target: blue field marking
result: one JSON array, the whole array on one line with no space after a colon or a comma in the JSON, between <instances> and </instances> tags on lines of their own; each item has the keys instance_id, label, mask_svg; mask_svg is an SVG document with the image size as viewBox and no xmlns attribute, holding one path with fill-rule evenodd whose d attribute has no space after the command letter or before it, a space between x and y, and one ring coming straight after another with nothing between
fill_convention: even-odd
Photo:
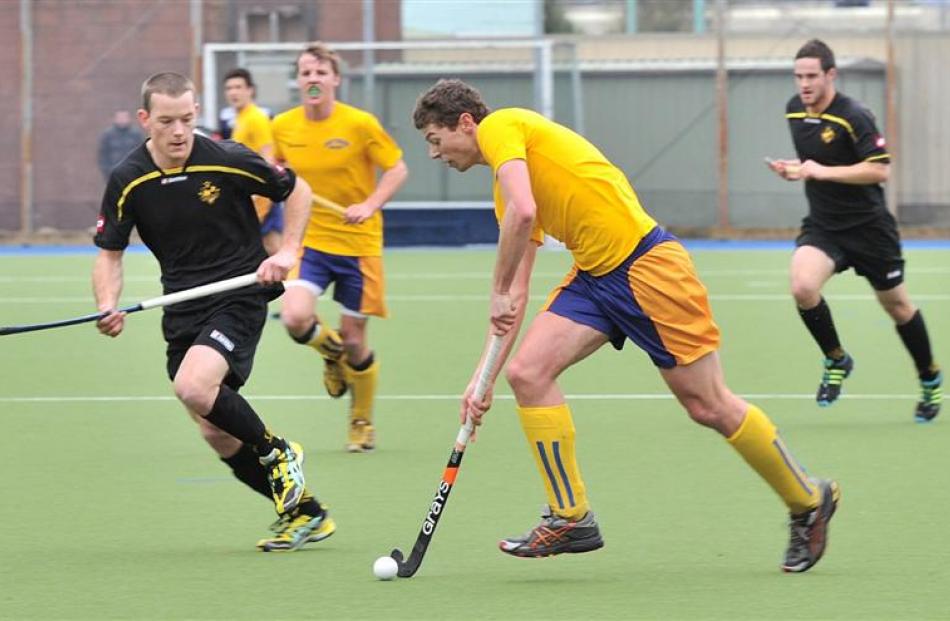
<instances>
[{"instance_id":1,"label":"blue field marking","mask_svg":"<svg viewBox=\"0 0 950 621\"><path fill-rule=\"evenodd\" d=\"M84 255L93 255L98 253L100 249L92 244L85 245L14 245L6 246L0 245L0 256L61 256ZM125 250L126 253L135 254L146 252L147 248L143 244L129 245Z\"/></svg>"}]
</instances>

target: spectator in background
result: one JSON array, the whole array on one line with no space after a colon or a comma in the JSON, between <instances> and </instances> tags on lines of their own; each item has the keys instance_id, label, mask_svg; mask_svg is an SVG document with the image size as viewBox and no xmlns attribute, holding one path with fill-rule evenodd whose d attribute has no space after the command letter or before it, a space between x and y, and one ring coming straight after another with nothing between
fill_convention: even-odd
<instances>
[{"instance_id":1,"label":"spectator in background","mask_svg":"<svg viewBox=\"0 0 950 621\"><path fill-rule=\"evenodd\" d=\"M114 115L112 126L103 132L99 142L98 155L98 166L104 179L108 180L111 171L128 153L141 144L144 138L140 130L132 124L132 116L128 110L117 110Z\"/></svg>"}]
</instances>

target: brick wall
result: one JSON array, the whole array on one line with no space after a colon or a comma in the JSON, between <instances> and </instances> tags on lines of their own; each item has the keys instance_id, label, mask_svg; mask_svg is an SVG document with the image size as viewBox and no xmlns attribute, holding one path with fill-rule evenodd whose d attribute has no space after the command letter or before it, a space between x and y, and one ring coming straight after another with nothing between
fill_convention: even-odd
<instances>
[{"instance_id":1,"label":"brick wall","mask_svg":"<svg viewBox=\"0 0 950 621\"><path fill-rule=\"evenodd\" d=\"M84 230L94 224L104 184L95 162L99 135L110 125L114 111L122 107L133 111L139 107L138 94L143 79L156 71L169 70L190 74L196 70L191 61L190 3L186 0L85 0L76 3L57 0L33 0L34 160L34 229ZM0 1L0 109L7 111L0 119L0 231L20 231L20 82L19 2ZM311 28L317 38L333 41L362 39L362 3L358 0L311 0L280 0L281 5L297 4L317 21ZM229 41L235 37L237 16L243 7L267 5L275 0L204 0L202 25L204 41ZM377 0L377 37L385 40L400 38L400 0Z\"/></svg>"}]
</instances>

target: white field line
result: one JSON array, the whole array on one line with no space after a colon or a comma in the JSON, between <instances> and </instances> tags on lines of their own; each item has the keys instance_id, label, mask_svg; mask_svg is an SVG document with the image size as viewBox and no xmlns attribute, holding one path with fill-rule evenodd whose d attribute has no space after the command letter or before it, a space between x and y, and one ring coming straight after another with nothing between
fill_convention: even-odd
<instances>
[{"instance_id":1,"label":"white field line","mask_svg":"<svg viewBox=\"0 0 950 621\"><path fill-rule=\"evenodd\" d=\"M26 403L141 402L170 402L178 400L172 395L127 396L111 395L104 396L0 396L0 403ZM666 393L612 393L590 394L569 394L565 397L570 401L584 400L595 401L644 401L673 400L672 394ZM411 394L409 395L378 395L375 399L383 401L458 401L461 396L448 394ZM333 400L327 395L244 395L248 399L254 401L328 401ZM850 401L911 400L919 398L918 394L844 394L839 399ZM814 394L776 393L752 393L740 395L745 399L756 400L814 400ZM513 395L496 395L494 399L509 401L513 400Z\"/></svg>"},{"instance_id":2,"label":"white field line","mask_svg":"<svg viewBox=\"0 0 950 621\"><path fill-rule=\"evenodd\" d=\"M468 302L488 301L487 294L394 294L386 296L387 302ZM0 305L25 304L61 304L84 303L92 307L92 295L88 296L36 297L0 297ZM786 293L723 293L709 295L711 301L777 301L791 303L791 295ZM872 294L829 294L825 297L830 301L872 301L878 299ZM914 293L911 299L916 300L937 302L950 301L950 293L936 293L932 294ZM140 296L127 295L121 303L126 304L133 300L140 300L152 297L153 293ZM547 299L547 294L530 295L531 301L543 301Z\"/></svg>"}]
</instances>

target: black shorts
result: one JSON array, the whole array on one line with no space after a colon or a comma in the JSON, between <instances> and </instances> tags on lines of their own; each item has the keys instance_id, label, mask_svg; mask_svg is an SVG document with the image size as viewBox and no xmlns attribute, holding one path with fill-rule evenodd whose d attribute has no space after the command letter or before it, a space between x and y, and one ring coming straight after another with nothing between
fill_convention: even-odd
<instances>
[{"instance_id":1,"label":"black shorts","mask_svg":"<svg viewBox=\"0 0 950 621\"><path fill-rule=\"evenodd\" d=\"M904 261L902 254L899 233L893 216L886 212L882 217L861 226L841 231L830 231L817 226L806 217L796 241L796 246L812 246L821 250L834 261L836 272L841 272L853 267L858 275L865 277L876 291L884 291L889 290L901 284L904 279Z\"/></svg>"},{"instance_id":2,"label":"black shorts","mask_svg":"<svg viewBox=\"0 0 950 621\"><path fill-rule=\"evenodd\" d=\"M257 293L230 295L205 308L183 313L165 312L162 322L163 333L167 344L167 370L169 378L173 380L188 349L195 345L206 345L216 350L226 359L230 370L223 383L237 391L250 377L257 345L267 318L267 303L275 296L262 292Z\"/></svg>"}]
</instances>

